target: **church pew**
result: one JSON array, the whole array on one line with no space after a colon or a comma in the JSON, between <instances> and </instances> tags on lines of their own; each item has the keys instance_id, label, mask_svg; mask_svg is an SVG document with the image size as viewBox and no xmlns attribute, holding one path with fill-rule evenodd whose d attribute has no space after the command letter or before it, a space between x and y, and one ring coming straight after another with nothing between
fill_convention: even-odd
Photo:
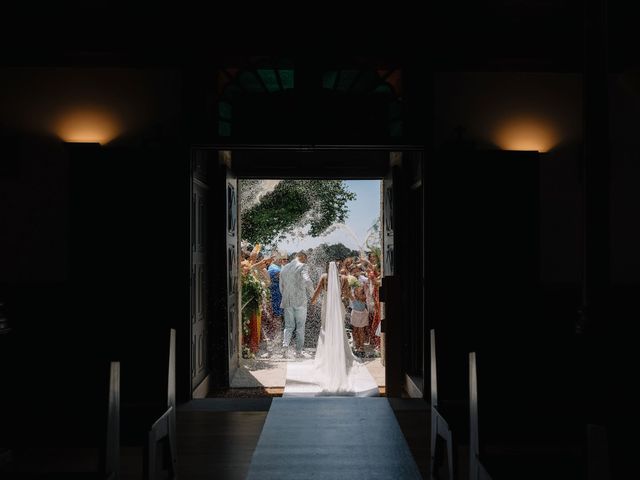
<instances>
[{"instance_id":1,"label":"church pew","mask_svg":"<svg viewBox=\"0 0 640 480\"><path fill-rule=\"evenodd\" d=\"M430 387L431 409L431 429L430 460L431 480L437 479L437 471L439 467L439 462L438 453L436 448L439 442L444 442L447 454L447 462L449 478L454 479L453 460L453 441L452 432L447 421L441 413L439 409L438 400L437 377L436 349L435 338L435 330L431 328L430 335Z\"/></svg>"},{"instance_id":2,"label":"church pew","mask_svg":"<svg viewBox=\"0 0 640 480\"><path fill-rule=\"evenodd\" d=\"M175 329L171 329L170 336L167 401L167 409L152 425L148 435L147 456L147 475L149 480L156 480L162 478L167 478L163 474L166 466L168 477L174 480L177 476L176 400L175 383L175 363L176 333Z\"/></svg>"},{"instance_id":3,"label":"church pew","mask_svg":"<svg viewBox=\"0 0 640 480\"><path fill-rule=\"evenodd\" d=\"M8 414L13 418L3 422L2 440L15 449L12 460L0 470L0 477L7 480L18 479L77 478L86 479L118 480L120 476L120 362L110 362L107 382L103 382L107 388L96 390L85 388L85 392L96 393L100 390L105 390L101 398L88 394L84 399L65 395L65 381L57 382L62 391L58 393L56 402L49 408L42 406L36 412L34 403L27 400L21 409L16 403ZM82 408L74 409L78 402L84 402Z\"/></svg>"},{"instance_id":4,"label":"church pew","mask_svg":"<svg viewBox=\"0 0 640 480\"><path fill-rule=\"evenodd\" d=\"M107 419L106 446L104 451L103 464L104 477L108 480L118 480L120 467L120 362L111 362L110 368L108 410Z\"/></svg>"},{"instance_id":5,"label":"church pew","mask_svg":"<svg viewBox=\"0 0 640 480\"><path fill-rule=\"evenodd\" d=\"M469 417L470 421L469 462L469 480L492 480L491 477L480 460L480 454L478 428L478 400L477 381L476 358L475 351L469 354Z\"/></svg>"},{"instance_id":6,"label":"church pew","mask_svg":"<svg viewBox=\"0 0 640 480\"><path fill-rule=\"evenodd\" d=\"M567 429L557 423L556 428L549 428L546 424L542 427L547 429L546 441L536 438L523 442L521 438L514 438L507 435L493 435L489 442L484 442L484 448L480 448L479 432L477 362L475 352L470 352L469 357L469 425L470 434L469 449L469 480L496 480L517 478L523 480L544 478L549 479L561 479L584 478L586 463L584 447L576 431L576 437L567 434ZM490 395L486 396L493 399L494 406L491 419L483 424L488 427L493 423L504 422L499 413L500 398ZM512 416L509 420L517 427L528 414L523 410L518 417Z\"/></svg>"},{"instance_id":7,"label":"church pew","mask_svg":"<svg viewBox=\"0 0 640 480\"><path fill-rule=\"evenodd\" d=\"M176 344L176 333L174 329L170 329L167 349L166 333L160 338L150 338L143 355L128 358L128 364L134 372L127 378L127 400L123 406L123 445L127 453L127 467L130 475L146 479L175 478L177 461L176 436L175 350Z\"/></svg>"}]
</instances>

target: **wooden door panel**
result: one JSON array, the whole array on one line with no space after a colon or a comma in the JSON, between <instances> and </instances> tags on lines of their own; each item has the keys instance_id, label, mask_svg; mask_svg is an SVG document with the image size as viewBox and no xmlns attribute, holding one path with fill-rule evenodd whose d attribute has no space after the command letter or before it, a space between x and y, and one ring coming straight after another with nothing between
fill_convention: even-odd
<instances>
[{"instance_id":1,"label":"wooden door panel","mask_svg":"<svg viewBox=\"0 0 640 480\"><path fill-rule=\"evenodd\" d=\"M238 252L239 245L237 192L238 186L237 180L230 167L230 152L220 152L222 160L226 166L225 193L226 209L226 217L225 221L226 229L226 260L227 308L228 348L229 382L238 366L239 354L239 322L237 318L238 286Z\"/></svg>"},{"instance_id":2,"label":"wooden door panel","mask_svg":"<svg viewBox=\"0 0 640 480\"><path fill-rule=\"evenodd\" d=\"M203 163L195 162L192 183L191 219L192 223L191 233L192 257L191 282L191 378L192 390L196 388L206 377L209 372L208 345L208 326L207 305L209 273L208 268L207 222L208 214L208 197L209 189L206 183L206 170Z\"/></svg>"}]
</instances>

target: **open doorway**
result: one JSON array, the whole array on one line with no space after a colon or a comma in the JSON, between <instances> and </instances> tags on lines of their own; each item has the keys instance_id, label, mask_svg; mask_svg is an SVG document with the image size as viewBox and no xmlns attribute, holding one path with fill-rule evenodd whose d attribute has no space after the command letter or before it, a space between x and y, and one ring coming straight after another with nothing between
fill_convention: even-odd
<instances>
[{"instance_id":1,"label":"open doorway","mask_svg":"<svg viewBox=\"0 0 640 480\"><path fill-rule=\"evenodd\" d=\"M240 243L237 264L238 291L236 320L238 338L234 339L240 347L230 366L230 387L235 388L259 388L274 394L284 392L288 371L297 362L311 361L315 358L321 324L321 279L331 261L335 262L341 276L347 283L342 295L344 307L344 327L351 351L367 369L381 394L385 394L385 339L381 327L382 316L379 292L384 266L383 251L382 179L353 180L345 179L295 179L241 178L237 180L239 231ZM285 264L296 261L298 252L306 255L305 266L317 297L306 309L304 322L288 325L282 303L282 290L279 275Z\"/></svg>"},{"instance_id":2,"label":"open doorway","mask_svg":"<svg viewBox=\"0 0 640 480\"><path fill-rule=\"evenodd\" d=\"M424 320L424 258L411 252L422 252L422 156L420 151L410 147L314 146L235 146L225 147L193 147L191 167L191 289L189 322L185 327L184 355L180 355L185 391L190 378L189 398L241 394L251 396L283 393L259 387L251 391L232 387L243 356L243 347L240 261L243 250L239 201L239 182L247 180L279 180L278 185L285 185L294 180L375 181L379 188L376 192L378 206L369 209L380 216L381 243L379 296L381 324L380 362L384 367L384 395L401 396L408 374L420 380L424 371L422 324ZM272 246L262 241L259 253L271 255ZM361 244L366 241L367 232L355 232ZM288 257L297 248L284 246ZM344 247L358 251L357 259L362 258L358 246ZM245 245L251 252L258 242ZM348 219L331 223L344 223L351 228ZM365 335L365 360L368 349Z\"/></svg>"}]
</instances>

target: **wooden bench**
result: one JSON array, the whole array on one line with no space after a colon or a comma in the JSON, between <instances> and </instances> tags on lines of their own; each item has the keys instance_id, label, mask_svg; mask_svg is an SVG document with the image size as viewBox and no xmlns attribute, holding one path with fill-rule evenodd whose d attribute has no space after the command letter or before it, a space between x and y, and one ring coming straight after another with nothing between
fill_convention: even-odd
<instances>
[{"instance_id":1,"label":"wooden bench","mask_svg":"<svg viewBox=\"0 0 640 480\"><path fill-rule=\"evenodd\" d=\"M175 362L176 331L172 328L169 332L168 345L157 337L150 339L144 357L128 357L128 364L133 371L127 379L128 392L123 407L123 436L122 440L129 474L146 480L173 479L177 478Z\"/></svg>"},{"instance_id":2,"label":"wooden bench","mask_svg":"<svg viewBox=\"0 0 640 480\"><path fill-rule=\"evenodd\" d=\"M454 478L453 461L453 440L451 430L447 421L441 413L438 408L437 370L436 357L435 330L431 328L430 335L430 372L431 420L430 471L432 480L437 479L437 470L439 466L439 461L436 447L438 443L438 439L445 442L447 457L448 472L450 480Z\"/></svg>"},{"instance_id":3,"label":"wooden bench","mask_svg":"<svg viewBox=\"0 0 640 480\"><path fill-rule=\"evenodd\" d=\"M481 449L479 438L478 387L476 352L470 352L469 357L469 425L470 434L469 447L469 480L527 479L584 478L586 467L585 436L571 426L547 420L538 429L545 434L540 438L523 439L503 434L494 434L490 442ZM497 423L504 424L506 419L516 428L525 429L523 419L527 419L527 411L520 412L517 417L502 418L511 414L500 410L501 399L494 395L491 417L485 424L488 428ZM526 429L523 436L531 435L531 431Z\"/></svg>"},{"instance_id":4,"label":"wooden bench","mask_svg":"<svg viewBox=\"0 0 640 480\"><path fill-rule=\"evenodd\" d=\"M149 480L158 480L162 478L177 479L177 453L176 424L175 361L176 333L175 329L171 329L170 336L168 375L167 409L152 425L148 435L148 443L146 451L147 475Z\"/></svg>"},{"instance_id":5,"label":"wooden bench","mask_svg":"<svg viewBox=\"0 0 640 480\"><path fill-rule=\"evenodd\" d=\"M478 428L478 401L477 378L476 353L472 351L469 355L469 417L470 421L469 462L469 480L492 480L481 461L480 456Z\"/></svg>"}]
</instances>

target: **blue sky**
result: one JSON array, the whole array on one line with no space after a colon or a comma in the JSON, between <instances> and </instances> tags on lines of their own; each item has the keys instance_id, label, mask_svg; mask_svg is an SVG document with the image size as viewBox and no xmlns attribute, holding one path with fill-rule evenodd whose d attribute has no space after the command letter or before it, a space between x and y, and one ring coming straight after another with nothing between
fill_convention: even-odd
<instances>
[{"instance_id":1,"label":"blue sky","mask_svg":"<svg viewBox=\"0 0 640 480\"><path fill-rule=\"evenodd\" d=\"M344 228L338 228L327 236L314 238L309 236L302 238L287 237L284 241L279 242L278 249L291 253L303 249L313 248L322 243L332 244L337 243L342 243L348 247L356 250L360 249L358 242L364 243L368 234L368 230L376 221L380 214L380 180L346 180L345 184L349 190L356 194L356 199L347 203L349 212L345 223L348 227L359 240L359 242Z\"/></svg>"}]
</instances>

